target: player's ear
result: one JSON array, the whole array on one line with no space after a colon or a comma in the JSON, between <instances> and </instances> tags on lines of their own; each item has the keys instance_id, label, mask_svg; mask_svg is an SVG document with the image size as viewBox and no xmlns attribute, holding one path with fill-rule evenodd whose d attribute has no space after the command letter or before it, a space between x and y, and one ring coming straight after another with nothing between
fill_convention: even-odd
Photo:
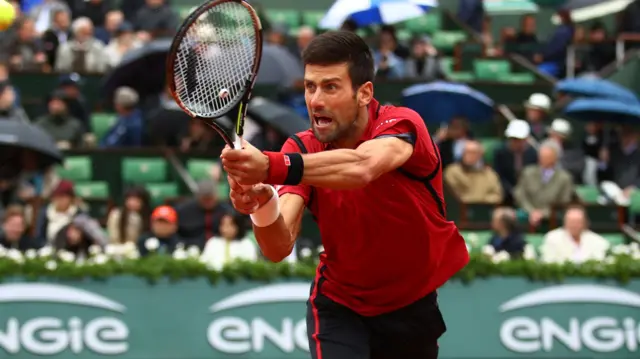
<instances>
[{"instance_id":1,"label":"player's ear","mask_svg":"<svg viewBox=\"0 0 640 359\"><path fill-rule=\"evenodd\" d=\"M372 82L368 81L368 82L364 83L358 90L357 98L359 107L363 107L368 106L371 101L373 98L373 86Z\"/></svg>"}]
</instances>

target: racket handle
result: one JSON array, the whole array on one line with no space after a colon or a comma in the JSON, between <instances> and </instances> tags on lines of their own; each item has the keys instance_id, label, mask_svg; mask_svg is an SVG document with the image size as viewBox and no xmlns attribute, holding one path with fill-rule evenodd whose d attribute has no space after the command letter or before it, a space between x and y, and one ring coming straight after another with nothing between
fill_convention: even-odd
<instances>
[{"instance_id":1,"label":"racket handle","mask_svg":"<svg viewBox=\"0 0 640 359\"><path fill-rule=\"evenodd\" d=\"M237 135L234 141L234 149L242 149L242 137ZM253 186L249 185L240 185L242 188L246 190L251 188Z\"/></svg>"}]
</instances>

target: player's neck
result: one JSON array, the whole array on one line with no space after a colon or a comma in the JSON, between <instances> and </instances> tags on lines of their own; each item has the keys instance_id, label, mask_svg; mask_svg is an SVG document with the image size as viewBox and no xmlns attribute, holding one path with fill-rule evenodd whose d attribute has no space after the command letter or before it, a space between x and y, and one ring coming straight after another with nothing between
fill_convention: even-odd
<instances>
[{"instance_id":1,"label":"player's neck","mask_svg":"<svg viewBox=\"0 0 640 359\"><path fill-rule=\"evenodd\" d=\"M369 121L369 112L367 107L363 107L365 108L361 109L348 134L342 138L331 143L333 148L351 149L355 148L361 140L367 128Z\"/></svg>"}]
</instances>

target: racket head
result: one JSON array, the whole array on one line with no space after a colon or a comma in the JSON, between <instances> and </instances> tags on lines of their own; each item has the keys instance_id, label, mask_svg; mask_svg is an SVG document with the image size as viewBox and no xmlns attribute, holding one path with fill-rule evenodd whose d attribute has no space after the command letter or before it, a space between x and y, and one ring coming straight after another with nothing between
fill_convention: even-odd
<instances>
[{"instance_id":1,"label":"racket head","mask_svg":"<svg viewBox=\"0 0 640 359\"><path fill-rule=\"evenodd\" d=\"M207 2L194 10L184 21L173 40L167 60L167 83L170 91L179 106L190 116L204 121L219 133L225 131L215 120L237 107L238 111L235 126L236 134L242 135L247 104L259 69L262 52L262 26L256 12L245 0L217 0ZM231 145L229 134L223 136L226 142Z\"/></svg>"}]
</instances>

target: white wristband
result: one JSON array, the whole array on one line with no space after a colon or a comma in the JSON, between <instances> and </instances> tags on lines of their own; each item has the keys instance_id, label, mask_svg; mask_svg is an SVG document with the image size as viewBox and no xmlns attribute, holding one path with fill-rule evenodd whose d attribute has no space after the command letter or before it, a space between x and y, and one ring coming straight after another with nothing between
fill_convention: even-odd
<instances>
[{"instance_id":1,"label":"white wristband","mask_svg":"<svg viewBox=\"0 0 640 359\"><path fill-rule=\"evenodd\" d=\"M250 217L254 225L258 227L265 227L269 226L274 223L280 215L279 201L279 197L277 192L274 187L271 187L273 194L269 201L253 213Z\"/></svg>"}]
</instances>

